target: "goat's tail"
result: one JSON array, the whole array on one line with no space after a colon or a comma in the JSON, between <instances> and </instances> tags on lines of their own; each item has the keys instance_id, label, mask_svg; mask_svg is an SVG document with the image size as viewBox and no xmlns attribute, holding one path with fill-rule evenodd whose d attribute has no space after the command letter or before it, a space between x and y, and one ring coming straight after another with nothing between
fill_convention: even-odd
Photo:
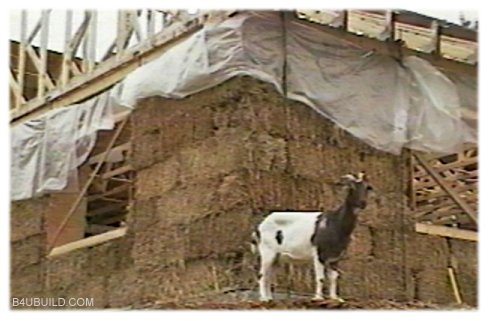
<instances>
[{"instance_id":1,"label":"goat's tail","mask_svg":"<svg viewBox=\"0 0 489 321\"><path fill-rule=\"evenodd\" d=\"M258 252L258 245L260 241L260 234L258 229L256 229L251 235L251 240L250 244L251 248L251 251L253 254L257 254Z\"/></svg>"}]
</instances>

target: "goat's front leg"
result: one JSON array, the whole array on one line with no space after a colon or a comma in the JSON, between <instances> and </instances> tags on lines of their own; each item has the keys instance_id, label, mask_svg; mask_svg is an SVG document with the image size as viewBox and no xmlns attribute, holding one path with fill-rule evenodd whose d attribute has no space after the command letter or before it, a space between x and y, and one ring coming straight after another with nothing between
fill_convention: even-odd
<instances>
[{"instance_id":1,"label":"goat's front leg","mask_svg":"<svg viewBox=\"0 0 489 321\"><path fill-rule=\"evenodd\" d=\"M327 272L328 278L330 283L329 288L329 297L334 300L336 300L340 302L344 302L344 300L337 295L337 281L339 274L339 272L332 267L328 267Z\"/></svg>"},{"instance_id":2,"label":"goat's front leg","mask_svg":"<svg viewBox=\"0 0 489 321\"><path fill-rule=\"evenodd\" d=\"M322 300L324 299L323 295L324 273L324 269L325 269L324 265L320 261L316 250L314 250L314 255L313 255L315 275L316 287L316 291L313 300Z\"/></svg>"}]
</instances>

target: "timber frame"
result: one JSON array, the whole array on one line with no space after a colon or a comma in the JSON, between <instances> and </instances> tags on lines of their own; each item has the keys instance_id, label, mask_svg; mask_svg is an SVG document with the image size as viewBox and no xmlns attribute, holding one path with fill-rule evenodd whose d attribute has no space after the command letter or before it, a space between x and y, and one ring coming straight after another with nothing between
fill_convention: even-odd
<instances>
[{"instance_id":1,"label":"timber frame","mask_svg":"<svg viewBox=\"0 0 489 321\"><path fill-rule=\"evenodd\" d=\"M28 33L27 26L27 11L21 12L20 39L16 61L10 65L9 81L11 97L10 118L11 126L36 118L50 110L82 102L112 87L138 67L159 57L166 51L200 29L207 23L218 23L233 15L240 13L235 10L230 11L200 12L192 16L184 11L140 10L123 10L118 12L116 35L109 47L100 55L97 51L97 12L93 10L84 10L82 23L73 31L73 11L66 11L65 39L64 48L56 68L50 70L48 45L50 10L43 10L35 26ZM401 60L404 56L415 55L427 60L441 70L473 76L477 76L477 61L473 64L451 59L443 52L444 42L452 41L473 46L477 57L477 32L438 20L407 11L347 10L342 12L334 25L320 24L304 17L301 13L290 11L282 15L284 22L298 24L320 30L360 48ZM455 156L445 155L435 157L411 153L411 187L410 204L417 221L415 228L417 232L476 241L477 237L477 147L471 147L456 157L453 164L447 161ZM131 150L131 142L115 143L128 120L124 118L113 132L113 137L100 154L90 156L88 163L92 171L88 180L81 190L77 199L56 232L54 239L48 247L52 254L59 253L109 239L98 235L104 233L118 238L125 233L124 217L130 206L132 195L132 169L126 158L116 164L107 161L110 155L122 153L129 157ZM89 238L65 245L60 249L54 246L57 237L70 217L80 204L82 198L89 202L87 218L93 221L88 232ZM365 21L371 19L383 29L377 38L358 35L358 19ZM428 40L425 50L409 47L402 32L422 33ZM28 82L33 78L33 92L27 92ZM36 37L40 37L40 44L37 48L32 43ZM161 28L157 29L157 21L161 21ZM470 115L475 121L478 115Z\"/></svg>"},{"instance_id":2,"label":"timber frame","mask_svg":"<svg viewBox=\"0 0 489 321\"><path fill-rule=\"evenodd\" d=\"M411 169L410 206L417 222L415 226L416 231L422 233L462 239L473 241L477 241L478 220L477 210L478 200L478 159L476 146L466 146L466 148L458 153L443 155L423 155L418 152L410 152Z\"/></svg>"}]
</instances>

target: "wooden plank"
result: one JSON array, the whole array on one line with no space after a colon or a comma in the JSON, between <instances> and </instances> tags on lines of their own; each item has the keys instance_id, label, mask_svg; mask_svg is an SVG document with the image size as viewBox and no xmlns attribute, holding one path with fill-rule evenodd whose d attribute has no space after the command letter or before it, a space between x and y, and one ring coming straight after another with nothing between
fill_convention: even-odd
<instances>
[{"instance_id":1,"label":"wooden plank","mask_svg":"<svg viewBox=\"0 0 489 321\"><path fill-rule=\"evenodd\" d=\"M139 22L137 12L132 11L130 15L130 21L132 29L133 30L135 35L138 42L141 42L143 38L143 36Z\"/></svg>"},{"instance_id":2,"label":"wooden plank","mask_svg":"<svg viewBox=\"0 0 489 321\"><path fill-rule=\"evenodd\" d=\"M442 34L448 36L473 42L477 42L477 31L471 30L467 28L462 27L452 23L447 23L437 19L411 11L401 10L397 11L398 19L397 19L400 23L426 28L430 28L433 20L437 20L441 23L445 23L442 29Z\"/></svg>"},{"instance_id":3,"label":"wooden plank","mask_svg":"<svg viewBox=\"0 0 489 321\"><path fill-rule=\"evenodd\" d=\"M15 79L13 74L11 70L9 72L9 85L15 97L16 101L23 103L25 102L25 100L21 93L21 90L19 85Z\"/></svg>"},{"instance_id":4,"label":"wooden plank","mask_svg":"<svg viewBox=\"0 0 489 321\"><path fill-rule=\"evenodd\" d=\"M64 87L67 85L69 78L71 67L72 56L70 52L70 42L72 33L73 19L73 10L67 10L66 13L65 25L64 48L62 64L60 79L61 86Z\"/></svg>"},{"instance_id":5,"label":"wooden plank","mask_svg":"<svg viewBox=\"0 0 489 321\"><path fill-rule=\"evenodd\" d=\"M25 69L26 63L26 56L25 47L26 47L27 21L28 18L26 9L21 11L20 39L17 69L17 83L19 88L18 93L15 104L15 108L19 108L23 104L25 103L24 92Z\"/></svg>"},{"instance_id":6,"label":"wooden plank","mask_svg":"<svg viewBox=\"0 0 489 321\"><path fill-rule=\"evenodd\" d=\"M426 215L426 213L436 212L436 211L457 209L462 212L459 208L451 199L447 199L447 201L436 204L418 205L417 209L416 210L418 216Z\"/></svg>"},{"instance_id":7,"label":"wooden plank","mask_svg":"<svg viewBox=\"0 0 489 321\"><path fill-rule=\"evenodd\" d=\"M439 69L459 73L475 76L477 75L477 65L473 65L444 58L443 57L414 50L403 46L401 42L393 41L387 41L383 42L376 39L371 38L354 34L341 29L337 29L326 25L322 25L298 18L294 16L294 22L314 29L318 29L334 37L337 37L354 45L367 51L373 51L379 54L390 56L396 59L400 59L407 56L416 56L426 60Z\"/></svg>"},{"instance_id":8,"label":"wooden plank","mask_svg":"<svg viewBox=\"0 0 489 321\"><path fill-rule=\"evenodd\" d=\"M449 170L456 169L459 167L462 167L470 165L477 164L478 162L477 156L472 158L469 158L459 161L442 165L437 165L436 167L432 167L434 171L438 173ZM430 174L426 173L415 173L414 176L416 178L421 178Z\"/></svg>"},{"instance_id":9,"label":"wooden plank","mask_svg":"<svg viewBox=\"0 0 489 321\"><path fill-rule=\"evenodd\" d=\"M478 170L475 170L471 172L467 172L467 174L460 175L456 175L444 177L445 181L451 182L462 181L470 179L477 179L478 177ZM433 187L438 185L437 184L434 180L419 182L421 181L414 180L413 184L415 189L418 190L425 188ZM469 184L474 184L476 189L478 184L470 182ZM436 170L436 167L433 169Z\"/></svg>"},{"instance_id":10,"label":"wooden plank","mask_svg":"<svg viewBox=\"0 0 489 321\"><path fill-rule=\"evenodd\" d=\"M443 178L439 174L439 173L435 171L424 161L423 157L416 153L413 153L416 159L424 168L440 185L455 203L477 223L478 221L476 214L470 206L461 198L449 187L447 185Z\"/></svg>"},{"instance_id":11,"label":"wooden plank","mask_svg":"<svg viewBox=\"0 0 489 321\"><path fill-rule=\"evenodd\" d=\"M47 52L49 29L49 12L46 10L42 10L41 15L41 30L40 49L40 53L39 57L40 59L40 63L38 71L38 75L37 96L38 98L42 98L44 96L46 87L45 86L45 78L47 74Z\"/></svg>"},{"instance_id":12,"label":"wooden plank","mask_svg":"<svg viewBox=\"0 0 489 321\"><path fill-rule=\"evenodd\" d=\"M54 82L52 80L47 72L43 73L42 73L43 67L42 60L36 53L34 49L30 45L26 45L25 51L28 55L32 62L38 73L38 78L39 80L39 75L43 74L42 75L42 81L45 87L46 85L50 91L51 90L55 88Z\"/></svg>"},{"instance_id":13,"label":"wooden plank","mask_svg":"<svg viewBox=\"0 0 489 321\"><path fill-rule=\"evenodd\" d=\"M28 44L32 43L32 42L35 38L39 32L41 28L42 24L42 15L38 20L36 24L29 35L26 40L27 45Z\"/></svg>"},{"instance_id":14,"label":"wooden plank","mask_svg":"<svg viewBox=\"0 0 489 321\"><path fill-rule=\"evenodd\" d=\"M148 37L152 37L155 33L155 11L153 10L148 10L147 13L147 35Z\"/></svg>"},{"instance_id":15,"label":"wooden plank","mask_svg":"<svg viewBox=\"0 0 489 321\"><path fill-rule=\"evenodd\" d=\"M48 251L49 253L55 243L61 232L69 220L80 204L81 201L85 196L92 182L98 173L104 162L104 161L115 142L120 135L128 119L129 118L125 118L122 122L117 129L110 141L107 147L104 158L98 163L83 187L73 205L63 221L62 222L53 237L53 241L50 243L48 243Z\"/></svg>"},{"instance_id":16,"label":"wooden plank","mask_svg":"<svg viewBox=\"0 0 489 321\"><path fill-rule=\"evenodd\" d=\"M71 105L105 90L121 80L128 74L143 64L145 64L159 57L173 45L177 44L196 31L202 28L203 22L207 18L207 14L202 14L191 20L174 24L156 35L154 39L150 39L131 49L126 51L123 56L119 59L112 57L101 64L91 73L77 79L73 79L67 88L59 89L50 93L49 101L32 101L25 104L20 108L11 112L11 126L27 120L32 119L52 109Z\"/></svg>"},{"instance_id":17,"label":"wooden plank","mask_svg":"<svg viewBox=\"0 0 489 321\"><path fill-rule=\"evenodd\" d=\"M76 53L87 31L89 23L90 17L90 15L86 12L85 11L84 19L79 27L70 41L68 45L70 58L73 59L76 55Z\"/></svg>"},{"instance_id":18,"label":"wooden plank","mask_svg":"<svg viewBox=\"0 0 489 321\"><path fill-rule=\"evenodd\" d=\"M97 38L97 21L98 17L97 12L96 10L91 10L91 16L89 29L88 32L89 36L88 55L89 53L88 71L92 71L95 67L96 58Z\"/></svg>"},{"instance_id":19,"label":"wooden plank","mask_svg":"<svg viewBox=\"0 0 489 321\"><path fill-rule=\"evenodd\" d=\"M478 242L478 232L449 227L440 226L422 223L415 223L415 231L419 233L440 236L459 239Z\"/></svg>"},{"instance_id":20,"label":"wooden plank","mask_svg":"<svg viewBox=\"0 0 489 321\"><path fill-rule=\"evenodd\" d=\"M47 257L50 258L73 251L82 248L90 247L110 241L124 236L127 232L127 227L123 227L98 235L92 236L87 238L54 248L50 252Z\"/></svg>"},{"instance_id":21,"label":"wooden plank","mask_svg":"<svg viewBox=\"0 0 489 321\"><path fill-rule=\"evenodd\" d=\"M99 176L103 179L108 179L118 175L121 175L133 170L133 169L132 165L127 165L120 167L110 171L106 172Z\"/></svg>"},{"instance_id":22,"label":"wooden plank","mask_svg":"<svg viewBox=\"0 0 489 321\"><path fill-rule=\"evenodd\" d=\"M446 196L450 196L443 187L440 186L442 190L438 191L430 192L425 193L425 195L416 195L416 202L420 202L440 197ZM453 193L459 194L465 192L474 190L477 186L476 184L472 185L470 185L460 186L455 188L446 184L446 186L444 187L451 189Z\"/></svg>"},{"instance_id":23,"label":"wooden plank","mask_svg":"<svg viewBox=\"0 0 489 321\"><path fill-rule=\"evenodd\" d=\"M455 276L454 269L451 267L449 267L448 270L449 277L452 287L457 304L462 304L463 302L461 298L457 281Z\"/></svg>"}]
</instances>

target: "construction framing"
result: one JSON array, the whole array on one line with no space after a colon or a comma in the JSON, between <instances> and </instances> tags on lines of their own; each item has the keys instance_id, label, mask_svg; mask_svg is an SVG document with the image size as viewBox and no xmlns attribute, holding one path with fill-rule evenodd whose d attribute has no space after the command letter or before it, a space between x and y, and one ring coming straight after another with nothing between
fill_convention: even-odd
<instances>
[{"instance_id":1,"label":"construction framing","mask_svg":"<svg viewBox=\"0 0 489 321\"><path fill-rule=\"evenodd\" d=\"M417 221L416 230L417 232L476 241L478 226L477 206L478 200L478 159L476 146L467 146L463 151L454 154L440 155L422 155L421 153L411 152L411 206Z\"/></svg>"},{"instance_id":2,"label":"construction framing","mask_svg":"<svg viewBox=\"0 0 489 321\"><path fill-rule=\"evenodd\" d=\"M97 12L93 10L84 10L82 23L73 31L73 10L66 11L65 36L62 58L56 72L50 68L48 61L48 49L50 10L43 10L33 29L28 30L28 15L26 10L21 13L20 39L16 64L11 66L9 77L11 97L10 123L14 125L39 116L49 110L81 102L111 87L137 68L155 59L171 47L203 27L204 23L218 23L237 11L201 12L192 16L183 11L139 10L118 11L116 36L103 54L97 53ZM457 26L443 24L438 20L403 11L352 11L343 11L336 26L322 25L300 17L293 11L283 13L284 22L300 24L319 29L363 49L400 59L407 55L417 55L443 70L469 75L477 75L477 65L448 59L442 55L441 47L447 37L473 44L477 44L477 33ZM418 221L416 228L417 232L460 238L473 241L477 240L477 147L471 147L456 156L444 155L430 158L416 153L411 153L412 175L411 198L410 203ZM54 239L49 246L49 250L53 249L57 237L84 197L97 206L88 209L87 218L104 217L91 226L88 234L93 235L113 230L109 224L122 221L130 201L132 191L131 166L126 162L120 162L116 167L106 161L110 154L125 153L130 155L131 145L129 141L118 145L114 144L127 120L121 122L102 154L92 156L87 163L94 168L88 180L81 190L77 199L56 232ZM407 47L399 32L411 28L421 28L429 40L428 49L424 52ZM370 17L381 24L381 40L355 34L359 12L361 17ZM27 95L26 86L28 65L34 66L35 93ZM32 42L38 37L40 45L36 48ZM120 182L108 188L110 180ZM161 22L161 28L156 27L157 21Z\"/></svg>"}]
</instances>

